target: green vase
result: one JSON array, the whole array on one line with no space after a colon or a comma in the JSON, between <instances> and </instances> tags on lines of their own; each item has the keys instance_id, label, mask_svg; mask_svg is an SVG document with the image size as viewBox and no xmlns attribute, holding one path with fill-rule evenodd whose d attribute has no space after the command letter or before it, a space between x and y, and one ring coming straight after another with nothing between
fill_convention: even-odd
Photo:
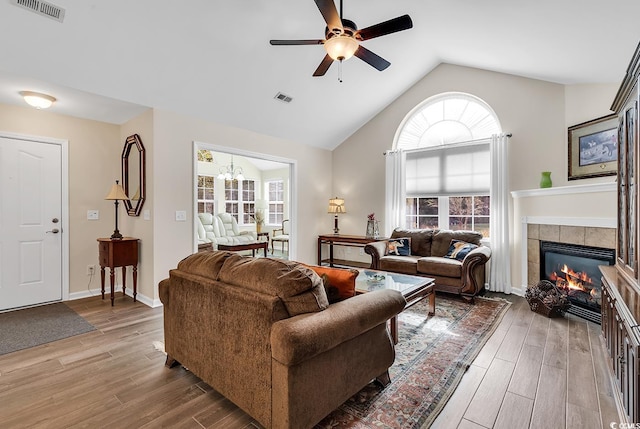
<instances>
[{"instance_id":1,"label":"green vase","mask_svg":"<svg viewBox=\"0 0 640 429\"><path fill-rule=\"evenodd\" d=\"M540 188L548 188L552 187L551 172L546 171L541 173Z\"/></svg>"}]
</instances>

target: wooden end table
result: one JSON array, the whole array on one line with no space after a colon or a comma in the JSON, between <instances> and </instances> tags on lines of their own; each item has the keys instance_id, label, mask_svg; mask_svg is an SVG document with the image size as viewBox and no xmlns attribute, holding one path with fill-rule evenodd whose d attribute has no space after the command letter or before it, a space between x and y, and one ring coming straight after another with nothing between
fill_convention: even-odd
<instances>
[{"instance_id":1,"label":"wooden end table","mask_svg":"<svg viewBox=\"0 0 640 429\"><path fill-rule=\"evenodd\" d=\"M396 290L401 292L406 301L405 309L409 308L425 298L429 298L428 315L435 315L435 282L433 278L366 269L361 271L356 279L356 293L358 294L387 289ZM391 335L395 345L398 343L398 328L397 315L390 319L390 327Z\"/></svg>"},{"instance_id":2,"label":"wooden end table","mask_svg":"<svg viewBox=\"0 0 640 429\"><path fill-rule=\"evenodd\" d=\"M99 248L99 261L101 269L101 287L102 299L104 299L105 291L105 267L109 267L110 271L110 281L111 305L114 306L115 278L115 268L122 267L122 291L124 297L126 288L126 267L130 265L134 267L132 272L133 282L133 301L136 302L137 290L137 279L138 247L139 239L127 237L117 240L113 240L109 238L98 238Z\"/></svg>"},{"instance_id":3,"label":"wooden end table","mask_svg":"<svg viewBox=\"0 0 640 429\"><path fill-rule=\"evenodd\" d=\"M218 244L218 250L223 250L235 252L237 251L252 250L252 256L255 257L255 253L256 249L263 249L264 257L267 257L268 246L268 242L262 241L257 242L238 244Z\"/></svg>"}]
</instances>

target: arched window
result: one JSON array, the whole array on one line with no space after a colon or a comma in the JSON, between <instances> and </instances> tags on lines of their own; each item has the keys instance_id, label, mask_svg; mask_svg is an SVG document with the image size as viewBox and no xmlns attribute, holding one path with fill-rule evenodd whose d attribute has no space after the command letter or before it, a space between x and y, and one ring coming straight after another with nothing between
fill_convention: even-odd
<instances>
[{"instance_id":1,"label":"arched window","mask_svg":"<svg viewBox=\"0 0 640 429\"><path fill-rule=\"evenodd\" d=\"M463 93L451 92L433 96L417 106L407 115L398 129L394 141L394 149L406 150L405 179L406 183L405 228L438 228L458 230L474 230L482 233L484 237L489 237L490 201L489 193L490 179L490 160L489 143L492 135L502 133L499 120L489 105L475 96Z\"/></svg>"}]
</instances>

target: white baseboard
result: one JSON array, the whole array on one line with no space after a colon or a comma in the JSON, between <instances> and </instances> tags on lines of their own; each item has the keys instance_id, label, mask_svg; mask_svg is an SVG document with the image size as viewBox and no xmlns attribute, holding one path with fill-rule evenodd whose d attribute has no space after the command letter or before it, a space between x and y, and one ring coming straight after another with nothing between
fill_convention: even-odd
<instances>
[{"instance_id":1,"label":"white baseboard","mask_svg":"<svg viewBox=\"0 0 640 429\"><path fill-rule=\"evenodd\" d=\"M85 290L81 292L75 292L69 294L69 300L74 300L97 296L101 296L101 289L97 288L95 289ZM138 293L136 297L136 300L148 306L153 308L158 307L163 305L159 299L155 300L150 298L145 295ZM133 299L131 288L127 288L125 294ZM115 289L115 293L122 293L122 287L118 285ZM110 299L110 292L106 290L105 295L105 300Z\"/></svg>"}]
</instances>

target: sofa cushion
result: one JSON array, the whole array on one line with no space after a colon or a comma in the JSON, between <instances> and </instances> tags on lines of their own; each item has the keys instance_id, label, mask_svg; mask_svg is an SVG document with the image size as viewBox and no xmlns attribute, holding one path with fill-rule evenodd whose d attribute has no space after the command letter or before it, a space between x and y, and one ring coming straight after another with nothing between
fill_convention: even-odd
<instances>
[{"instance_id":1,"label":"sofa cushion","mask_svg":"<svg viewBox=\"0 0 640 429\"><path fill-rule=\"evenodd\" d=\"M217 280L219 272L226 259L235 254L224 251L213 251L211 252L201 252L190 255L179 262L177 268L182 271L214 280Z\"/></svg>"},{"instance_id":2,"label":"sofa cushion","mask_svg":"<svg viewBox=\"0 0 640 429\"><path fill-rule=\"evenodd\" d=\"M447 254L443 257L448 258L455 259L459 261L463 261L467 254L478 247L477 245L470 243L462 241L456 240L452 240Z\"/></svg>"},{"instance_id":3,"label":"sofa cushion","mask_svg":"<svg viewBox=\"0 0 640 429\"><path fill-rule=\"evenodd\" d=\"M326 292L328 297L329 303L333 303L355 296L355 287L356 279L359 274L359 270L314 266L307 266L322 278Z\"/></svg>"},{"instance_id":4,"label":"sofa cushion","mask_svg":"<svg viewBox=\"0 0 640 429\"><path fill-rule=\"evenodd\" d=\"M462 264L459 260L440 257L422 257L417 262L417 269L418 273L434 276L439 276L456 278L460 278L462 274Z\"/></svg>"},{"instance_id":5,"label":"sofa cushion","mask_svg":"<svg viewBox=\"0 0 640 429\"><path fill-rule=\"evenodd\" d=\"M457 240L479 245L482 238L482 234L472 231L461 231L441 230L437 230L433 236L433 240L431 246L431 254L426 256L439 256L441 257L447 254L452 240Z\"/></svg>"},{"instance_id":6,"label":"sofa cushion","mask_svg":"<svg viewBox=\"0 0 640 429\"><path fill-rule=\"evenodd\" d=\"M413 275L417 274L417 263L419 256L402 256L388 255L380 258L380 265L379 269L381 270Z\"/></svg>"},{"instance_id":7,"label":"sofa cushion","mask_svg":"<svg viewBox=\"0 0 640 429\"><path fill-rule=\"evenodd\" d=\"M321 311L327 308L329 304L321 278L311 269L301 264L295 262L265 258L252 258L234 254L226 259L218 275L218 280L227 283L243 287L258 292L274 296L278 296L285 306L290 316L306 313Z\"/></svg>"},{"instance_id":8,"label":"sofa cushion","mask_svg":"<svg viewBox=\"0 0 640 429\"><path fill-rule=\"evenodd\" d=\"M407 256L411 255L411 238L395 238L387 241L386 246L386 255Z\"/></svg>"},{"instance_id":9,"label":"sofa cushion","mask_svg":"<svg viewBox=\"0 0 640 429\"><path fill-rule=\"evenodd\" d=\"M411 254L421 256L431 256L432 252L431 248L433 236L437 230L427 229L404 229L396 228L391 235L391 239L407 237L411 239Z\"/></svg>"}]
</instances>

